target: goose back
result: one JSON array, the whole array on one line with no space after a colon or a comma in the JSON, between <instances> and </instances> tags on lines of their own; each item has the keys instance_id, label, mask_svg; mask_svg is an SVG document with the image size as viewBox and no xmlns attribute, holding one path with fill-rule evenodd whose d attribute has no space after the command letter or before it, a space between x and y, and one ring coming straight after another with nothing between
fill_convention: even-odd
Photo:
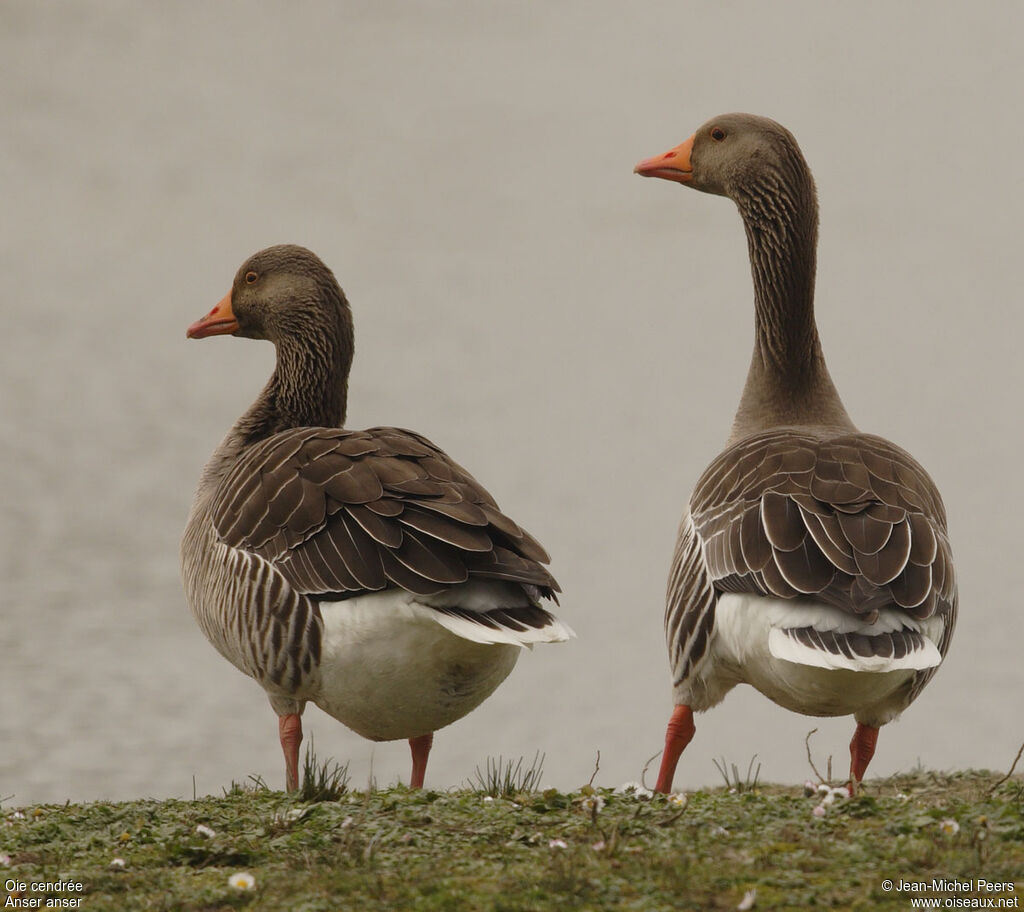
<instances>
[{"instance_id":1,"label":"goose back","mask_svg":"<svg viewBox=\"0 0 1024 912\"><path fill-rule=\"evenodd\" d=\"M767 597L822 602L870 626L887 607L898 607L914 620L943 619L938 650L944 657L954 628L957 593L944 507L936 487L922 467L907 452L881 437L864 434L817 433L799 427L775 429L747 437L722 452L703 473L695 488L677 546L667 599L666 623L678 682L688 678L707 652L717 596L723 593L749 593ZM890 635L858 639L815 635L815 648L852 658L851 650L860 649L863 657L880 653L897 659L916 643L916 631L894 630ZM932 667L918 671L911 690L919 691L936 670Z\"/></svg>"},{"instance_id":2,"label":"goose back","mask_svg":"<svg viewBox=\"0 0 1024 912\"><path fill-rule=\"evenodd\" d=\"M420 595L432 595L472 577L504 580L536 587L538 596L552 597L558 585L542 564L550 558L536 540L499 510L493 498L472 476L423 436L396 428L382 427L361 431L321 428L295 428L251 447L224 478L211 504L210 517L221 540L228 546L247 550L274 564L293 588L305 594L331 597L398 586Z\"/></svg>"}]
</instances>

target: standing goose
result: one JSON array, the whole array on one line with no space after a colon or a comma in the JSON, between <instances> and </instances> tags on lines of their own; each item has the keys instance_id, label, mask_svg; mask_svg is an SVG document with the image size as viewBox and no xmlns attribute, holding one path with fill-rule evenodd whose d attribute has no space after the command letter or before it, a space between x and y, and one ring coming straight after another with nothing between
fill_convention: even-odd
<instances>
[{"instance_id":1,"label":"standing goose","mask_svg":"<svg viewBox=\"0 0 1024 912\"><path fill-rule=\"evenodd\" d=\"M751 364L727 446L700 477L681 524L668 585L665 625L673 680L673 705L656 789L670 792L678 758L694 734L693 714L713 707L738 683L749 683L784 708L814 716L854 715L857 725L851 744L851 789L862 779L874 751L879 727L897 717L918 695L946 654L957 617L957 592L943 504L933 481L910 455L886 439L861 433L850 420L826 368L813 314L817 224L816 193L812 176L793 136L773 120L734 113L712 119L680 146L636 165L636 174L667 179L735 201L746 229L755 295L755 344Z\"/></svg>"},{"instance_id":2,"label":"standing goose","mask_svg":"<svg viewBox=\"0 0 1024 912\"><path fill-rule=\"evenodd\" d=\"M356 732L372 740L409 739L412 753L411 787L421 787L434 731L463 717L489 696L511 671L523 646L567 640L574 633L540 604L560 589L543 564L550 560L542 547L503 512L477 481L424 436L388 426L361 431L343 430L354 331L349 304L332 273L315 254L298 246L275 246L255 254L240 267L231 290L212 311L187 329L189 339L225 334L273 341L277 366L260 396L230 430L203 470L183 537L181 552L183 582L190 607L205 635L225 658L262 685L277 715L289 790L297 788L302 713L308 700Z\"/></svg>"}]
</instances>

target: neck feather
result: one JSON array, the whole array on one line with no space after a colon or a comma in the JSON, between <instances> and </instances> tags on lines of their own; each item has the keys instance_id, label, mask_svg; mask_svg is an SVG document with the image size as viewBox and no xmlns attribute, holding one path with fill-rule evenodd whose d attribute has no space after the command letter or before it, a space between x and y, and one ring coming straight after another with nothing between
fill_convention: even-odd
<instances>
[{"instance_id":1,"label":"neck feather","mask_svg":"<svg viewBox=\"0 0 1024 912\"><path fill-rule=\"evenodd\" d=\"M340 309L336 326L305 326L300 333L289 333L276 344L277 360L275 369L259 397L232 427L207 464L199 491L209 490L245 448L281 431L296 427L342 427L346 418L348 377L352 361L353 339L351 317L347 308Z\"/></svg>"},{"instance_id":2,"label":"neck feather","mask_svg":"<svg viewBox=\"0 0 1024 912\"><path fill-rule=\"evenodd\" d=\"M278 343L276 368L260 395L235 426L245 446L284 430L297 427L342 427L346 417L348 375L351 363L351 353L345 358L336 340L327 333L305 337L300 344L290 338Z\"/></svg>"},{"instance_id":3,"label":"neck feather","mask_svg":"<svg viewBox=\"0 0 1024 912\"><path fill-rule=\"evenodd\" d=\"M733 427L732 440L778 425L818 425L853 428L827 370L815 322L813 307L817 235L817 206L811 174L801 160L790 162L790 167L766 172L756 185L734 196L745 225L755 293L755 344L747 380Z\"/></svg>"}]
</instances>

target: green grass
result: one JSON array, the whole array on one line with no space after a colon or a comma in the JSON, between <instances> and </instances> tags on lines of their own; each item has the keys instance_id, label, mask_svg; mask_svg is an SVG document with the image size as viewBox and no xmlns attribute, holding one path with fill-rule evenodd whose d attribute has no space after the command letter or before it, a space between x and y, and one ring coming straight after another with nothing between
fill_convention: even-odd
<instances>
[{"instance_id":1,"label":"green grass","mask_svg":"<svg viewBox=\"0 0 1024 912\"><path fill-rule=\"evenodd\" d=\"M500 755L496 762L492 757L487 759L484 772L477 766L473 779L466 785L469 789L483 796L494 798L512 798L524 792L530 793L538 791L543 771L544 756L537 752L530 766L524 768L522 756L515 761L505 761Z\"/></svg>"},{"instance_id":2,"label":"green grass","mask_svg":"<svg viewBox=\"0 0 1024 912\"><path fill-rule=\"evenodd\" d=\"M297 793L294 797L300 802L313 803L328 801L338 801L348 790L349 779L348 764L340 765L330 759L319 763L316 757L312 739L305 752L301 782ZM265 789L265 784L260 780L256 784Z\"/></svg>"},{"instance_id":3,"label":"green grass","mask_svg":"<svg viewBox=\"0 0 1024 912\"><path fill-rule=\"evenodd\" d=\"M315 801L268 790L259 780L229 789L222 797L0 809L0 846L2 879L30 881L66 879L84 884L84 893L26 892L28 898L83 897L80 909L98 910L408 910L735 909L749 889L757 889L753 909L910 909L910 894L883 891L882 880L930 881L934 878L1017 882L1015 891L928 894L941 897L1020 898L1024 890L1024 780L983 772L923 773L869 781L856 798L834 801L820 818L812 813L822 794L807 795L804 788L760 784L749 774L737 788L695 791L684 804L659 796L647 799L586 785L576 792L533 791L540 769L491 761L474 787L455 791L348 790L343 768L319 764L307 755L306 777ZM256 878L252 891L230 888L229 877L241 871ZM944 820L955 820L960 831L943 832ZM0 892L1 910L10 891Z\"/></svg>"}]
</instances>

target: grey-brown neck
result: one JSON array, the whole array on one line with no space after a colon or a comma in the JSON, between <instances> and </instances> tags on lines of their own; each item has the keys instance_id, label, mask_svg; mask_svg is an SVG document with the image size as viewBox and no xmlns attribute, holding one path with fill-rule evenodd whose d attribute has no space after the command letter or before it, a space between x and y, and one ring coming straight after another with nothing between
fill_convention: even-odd
<instances>
[{"instance_id":1,"label":"grey-brown neck","mask_svg":"<svg viewBox=\"0 0 1024 912\"><path fill-rule=\"evenodd\" d=\"M348 375L351 363L351 350L345 358L336 341L327 334L319 334L298 341L291 337L278 343L276 368L258 398L235 425L247 446L281 431L296 427L342 427L346 417Z\"/></svg>"},{"instance_id":2,"label":"grey-brown neck","mask_svg":"<svg viewBox=\"0 0 1024 912\"><path fill-rule=\"evenodd\" d=\"M747 379L734 421L730 442L772 427L783 425L817 425L854 429L829 374L819 340L813 311L817 236L817 205L813 179L797 150L793 158L776 167L764 167L756 181L732 193L745 225L755 293L755 344Z\"/></svg>"},{"instance_id":3,"label":"grey-brown neck","mask_svg":"<svg viewBox=\"0 0 1024 912\"><path fill-rule=\"evenodd\" d=\"M200 493L209 488L230 466L242 450L278 432L296 427L342 427L346 419L348 380L354 348L351 314L343 296L339 307L328 315L308 316L292 324L276 343L276 367L261 394L230 430L207 464L200 487Z\"/></svg>"}]
</instances>

